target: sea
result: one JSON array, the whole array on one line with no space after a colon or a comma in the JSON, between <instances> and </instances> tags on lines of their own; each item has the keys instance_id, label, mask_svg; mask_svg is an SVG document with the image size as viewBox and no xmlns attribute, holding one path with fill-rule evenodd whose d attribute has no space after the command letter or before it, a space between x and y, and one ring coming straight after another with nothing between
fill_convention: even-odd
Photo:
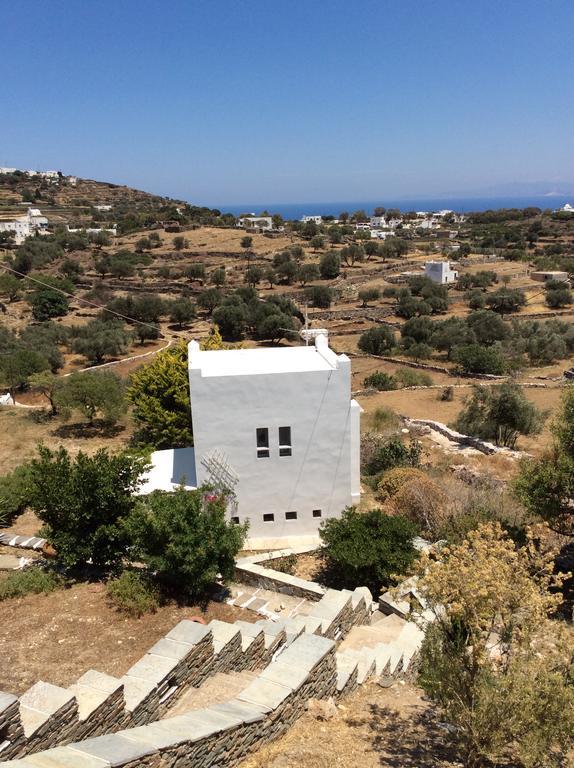
<instances>
[{"instance_id":1,"label":"sea","mask_svg":"<svg viewBox=\"0 0 574 768\"><path fill-rule=\"evenodd\" d=\"M537 207L543 210L554 210L561 207L567 202L574 204L574 197L569 198L556 195L543 195L539 196L509 197L432 198L386 199L363 201L288 203L249 203L238 205L226 205L216 206L219 210L237 215L247 213L260 214L263 210L273 214L277 213L289 220L300 219L305 215L318 215L338 217L341 212L345 211L349 213L359 210L364 210L370 215L376 207L383 206L388 209L395 208L402 212L421 211L433 212L446 209L461 213L476 212L504 208L514 208Z\"/></svg>"}]
</instances>

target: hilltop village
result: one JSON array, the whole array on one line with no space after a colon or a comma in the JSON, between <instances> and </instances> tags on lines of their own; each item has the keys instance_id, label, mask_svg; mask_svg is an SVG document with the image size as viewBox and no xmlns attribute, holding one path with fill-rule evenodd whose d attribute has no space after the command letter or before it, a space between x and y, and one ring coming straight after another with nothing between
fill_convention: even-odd
<instances>
[{"instance_id":1,"label":"hilltop village","mask_svg":"<svg viewBox=\"0 0 574 768\"><path fill-rule=\"evenodd\" d=\"M363 766L396 765L410 749L417 764L425 742L438 765L558 765L572 747L574 696L571 685L574 396L570 383L574 375L574 208L523 208L480 212L360 210L286 220L272 210L232 214L60 172L0 168L0 634L5 661L0 684L0 766L256 766L335 765L336 753ZM461 689L480 705L467 708L456 695Z\"/></svg>"}]
</instances>

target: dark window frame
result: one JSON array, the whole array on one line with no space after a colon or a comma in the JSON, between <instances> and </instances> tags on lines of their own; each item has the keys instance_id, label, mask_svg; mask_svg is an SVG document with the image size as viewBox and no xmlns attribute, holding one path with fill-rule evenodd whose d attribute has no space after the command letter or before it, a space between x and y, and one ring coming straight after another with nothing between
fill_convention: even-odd
<instances>
[{"instance_id":1,"label":"dark window frame","mask_svg":"<svg viewBox=\"0 0 574 768\"><path fill-rule=\"evenodd\" d=\"M264 427L256 428L256 442L257 458L270 458L269 435L269 428Z\"/></svg>"},{"instance_id":2,"label":"dark window frame","mask_svg":"<svg viewBox=\"0 0 574 768\"><path fill-rule=\"evenodd\" d=\"M279 452L279 456L281 457L292 456L292 430L290 426L283 426L278 428Z\"/></svg>"}]
</instances>

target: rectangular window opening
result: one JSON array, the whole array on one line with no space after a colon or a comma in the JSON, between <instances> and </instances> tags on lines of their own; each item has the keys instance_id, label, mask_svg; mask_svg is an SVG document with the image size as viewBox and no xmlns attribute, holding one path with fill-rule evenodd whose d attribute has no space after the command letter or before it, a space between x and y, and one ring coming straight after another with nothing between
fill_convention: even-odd
<instances>
[{"instance_id":1,"label":"rectangular window opening","mask_svg":"<svg viewBox=\"0 0 574 768\"><path fill-rule=\"evenodd\" d=\"M322 510L320 509L314 509L312 512L312 516L315 518L319 518L322 517Z\"/></svg>"},{"instance_id":2,"label":"rectangular window opening","mask_svg":"<svg viewBox=\"0 0 574 768\"><path fill-rule=\"evenodd\" d=\"M279 427L279 456L291 456L292 454L291 427L286 426L284 427Z\"/></svg>"},{"instance_id":3,"label":"rectangular window opening","mask_svg":"<svg viewBox=\"0 0 574 768\"><path fill-rule=\"evenodd\" d=\"M257 428L256 431L257 455L258 458L267 458L270 456L269 445L269 432L268 428Z\"/></svg>"},{"instance_id":4,"label":"rectangular window opening","mask_svg":"<svg viewBox=\"0 0 574 768\"><path fill-rule=\"evenodd\" d=\"M297 512L295 511L289 511L285 513L285 518L288 520L292 520L297 519Z\"/></svg>"},{"instance_id":5,"label":"rectangular window opening","mask_svg":"<svg viewBox=\"0 0 574 768\"><path fill-rule=\"evenodd\" d=\"M263 521L266 522L274 522L274 514L272 513L267 513L263 515Z\"/></svg>"},{"instance_id":6,"label":"rectangular window opening","mask_svg":"<svg viewBox=\"0 0 574 768\"><path fill-rule=\"evenodd\" d=\"M232 517L231 518L231 523L235 524L239 524L240 521L239 518L240 517L234 516Z\"/></svg>"}]
</instances>

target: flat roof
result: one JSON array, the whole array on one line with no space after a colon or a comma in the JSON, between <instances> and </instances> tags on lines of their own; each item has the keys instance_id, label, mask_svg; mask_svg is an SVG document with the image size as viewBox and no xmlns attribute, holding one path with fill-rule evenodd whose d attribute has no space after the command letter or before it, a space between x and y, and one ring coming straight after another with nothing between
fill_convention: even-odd
<instances>
[{"instance_id":1,"label":"flat roof","mask_svg":"<svg viewBox=\"0 0 574 768\"><path fill-rule=\"evenodd\" d=\"M327 347L320 352L314 344L308 346L202 351L191 350L189 369L200 370L203 377L286 373L295 373L333 370L337 368L337 355Z\"/></svg>"}]
</instances>

